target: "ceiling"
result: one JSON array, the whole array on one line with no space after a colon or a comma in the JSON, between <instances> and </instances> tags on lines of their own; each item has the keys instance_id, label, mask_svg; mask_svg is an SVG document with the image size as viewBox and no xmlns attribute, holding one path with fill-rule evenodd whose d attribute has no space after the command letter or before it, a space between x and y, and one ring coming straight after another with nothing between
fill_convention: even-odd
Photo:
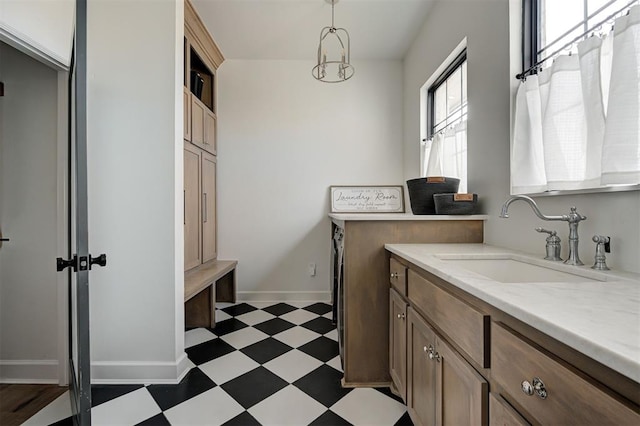
<instances>
[{"instance_id":1,"label":"ceiling","mask_svg":"<svg viewBox=\"0 0 640 426\"><path fill-rule=\"evenodd\" d=\"M331 5L324 0L191 0L221 50L226 59L287 60L315 60L321 27L331 25ZM425 19L433 0L340 0L335 7L335 26L347 29L351 38L351 60L397 60L402 59Z\"/></svg>"}]
</instances>

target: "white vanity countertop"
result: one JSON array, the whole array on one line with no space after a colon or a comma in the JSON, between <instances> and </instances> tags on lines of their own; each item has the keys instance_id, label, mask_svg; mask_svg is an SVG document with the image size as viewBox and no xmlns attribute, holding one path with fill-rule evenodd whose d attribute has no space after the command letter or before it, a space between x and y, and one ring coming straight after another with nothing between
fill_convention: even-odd
<instances>
[{"instance_id":1,"label":"white vanity countertop","mask_svg":"<svg viewBox=\"0 0 640 426\"><path fill-rule=\"evenodd\" d=\"M590 269L591 264L579 267L544 260L528 254L484 244L386 244L386 249L537 329L608 367L640 383L640 274L611 271L602 272ZM515 260L525 260L529 263L571 273L579 269L579 274L596 279L606 279L606 282L598 281L539 283L505 283L496 281L448 263L446 257L473 259L478 258L502 258L509 256Z\"/></svg>"},{"instance_id":2,"label":"white vanity countertop","mask_svg":"<svg viewBox=\"0 0 640 426\"><path fill-rule=\"evenodd\" d=\"M329 218L339 221L385 221L389 220L406 221L431 221L454 220L486 220L490 217L487 215L414 215L410 213L330 213Z\"/></svg>"}]
</instances>

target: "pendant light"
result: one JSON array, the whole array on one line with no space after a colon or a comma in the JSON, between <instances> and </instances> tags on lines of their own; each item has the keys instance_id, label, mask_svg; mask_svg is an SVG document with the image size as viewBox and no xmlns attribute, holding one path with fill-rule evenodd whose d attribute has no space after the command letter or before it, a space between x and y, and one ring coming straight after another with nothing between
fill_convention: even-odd
<instances>
[{"instance_id":1,"label":"pendant light","mask_svg":"<svg viewBox=\"0 0 640 426\"><path fill-rule=\"evenodd\" d=\"M334 6L340 0L325 0L332 5L332 21L330 27L324 27L321 31L319 44L317 54L317 64L312 70L313 77L320 81L330 83L334 83L346 81L354 75L355 69L350 63L350 38L346 29L342 28L336 28L334 24Z\"/></svg>"}]
</instances>

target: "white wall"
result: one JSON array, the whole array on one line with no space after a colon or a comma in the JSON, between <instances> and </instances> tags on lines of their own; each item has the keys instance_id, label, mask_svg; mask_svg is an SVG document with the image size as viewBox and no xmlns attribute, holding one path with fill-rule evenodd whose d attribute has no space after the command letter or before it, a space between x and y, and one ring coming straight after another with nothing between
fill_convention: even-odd
<instances>
[{"instance_id":1,"label":"white wall","mask_svg":"<svg viewBox=\"0 0 640 426\"><path fill-rule=\"evenodd\" d=\"M530 208L524 204L516 203L510 208L510 220L499 219L500 207L509 196L509 152L511 101L516 81L514 77L518 70L518 54L510 59L510 48L517 48L518 44L509 42L509 0L458 0L454 1L437 1L404 60L404 173L406 179L419 176L419 90L435 70L463 38L467 37L469 115L468 122L468 160L469 192L477 192L481 198L483 212L492 215L485 228L485 242L537 254L543 257L546 238L532 229L539 226L556 229L563 242L563 256L567 256L568 226L563 222L544 222L535 217ZM607 256L607 262L613 268L640 272L640 265L637 260L640 249L640 191L623 193L592 194L538 198L537 202L544 213L555 215L568 213L570 206L575 205L588 219L579 225L581 257L585 264L592 264L595 250L591 238L595 233L612 236L612 253ZM519 28L515 28L511 37L520 37Z\"/></svg>"},{"instance_id":2,"label":"white wall","mask_svg":"<svg viewBox=\"0 0 640 426\"><path fill-rule=\"evenodd\" d=\"M89 77L88 104L89 234L90 250L95 255L107 253L107 268L94 268L90 278L92 375L94 382L172 382L185 373L182 264L182 192L176 189L182 181L182 65L183 15L181 2L96 0L88 3L88 69Z\"/></svg>"},{"instance_id":3,"label":"white wall","mask_svg":"<svg viewBox=\"0 0 640 426\"><path fill-rule=\"evenodd\" d=\"M330 232L328 191L329 185L402 184L402 74L400 61L355 62L356 74L351 80L338 84L327 84L316 81L311 77L312 61L267 61L227 60L219 70L218 197L219 259L239 259L238 274L239 297L245 299L329 299ZM317 263L317 275L311 278L307 272L308 263Z\"/></svg>"},{"instance_id":4,"label":"white wall","mask_svg":"<svg viewBox=\"0 0 640 426\"><path fill-rule=\"evenodd\" d=\"M58 383L59 342L58 333L61 325L58 321L57 274L55 270L55 257L62 254L57 252L57 189L56 185L58 121L58 73L54 70L0 42L0 80L5 84L5 96L0 99L0 228L5 237L11 239L0 246L0 381Z\"/></svg>"},{"instance_id":5,"label":"white wall","mask_svg":"<svg viewBox=\"0 0 640 426\"><path fill-rule=\"evenodd\" d=\"M70 62L74 24L75 0L1 0L0 5L0 39L28 54L57 67L67 68Z\"/></svg>"}]
</instances>

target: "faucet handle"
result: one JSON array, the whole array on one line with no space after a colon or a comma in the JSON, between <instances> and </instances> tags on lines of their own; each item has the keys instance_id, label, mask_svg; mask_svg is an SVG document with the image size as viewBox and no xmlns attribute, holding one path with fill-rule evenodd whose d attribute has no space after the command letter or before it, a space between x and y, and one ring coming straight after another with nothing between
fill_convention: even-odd
<instances>
[{"instance_id":1,"label":"faucet handle","mask_svg":"<svg viewBox=\"0 0 640 426\"><path fill-rule=\"evenodd\" d=\"M553 231L545 229L541 227L536 227L535 230L536 231L540 233L546 233L550 235L550 236L554 236L558 233L555 230Z\"/></svg>"},{"instance_id":2,"label":"faucet handle","mask_svg":"<svg viewBox=\"0 0 640 426\"><path fill-rule=\"evenodd\" d=\"M557 232L554 230L548 230L538 226L535 230L540 233L546 233L550 235L546 239L546 260L558 261L562 260L560 256L561 249L561 245L560 237L556 236Z\"/></svg>"}]
</instances>

